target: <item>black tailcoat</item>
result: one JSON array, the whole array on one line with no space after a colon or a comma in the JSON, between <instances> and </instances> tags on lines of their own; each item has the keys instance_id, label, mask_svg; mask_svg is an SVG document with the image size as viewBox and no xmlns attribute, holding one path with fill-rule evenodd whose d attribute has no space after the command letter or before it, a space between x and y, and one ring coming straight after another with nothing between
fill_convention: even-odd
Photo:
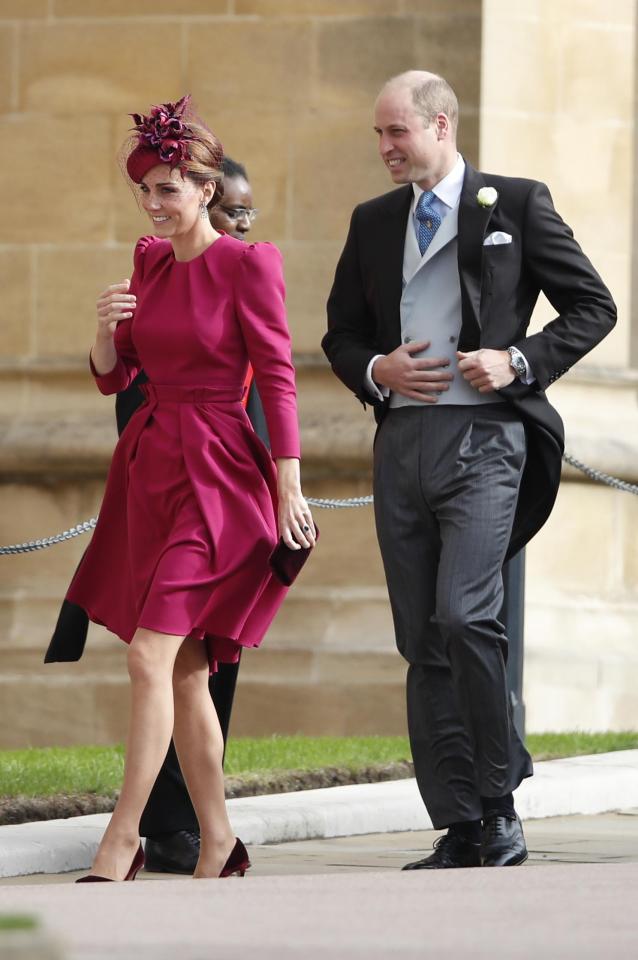
<instances>
[{"instance_id":1,"label":"black tailcoat","mask_svg":"<svg viewBox=\"0 0 638 960\"><path fill-rule=\"evenodd\" d=\"M560 479L564 432L560 416L548 401L544 390L609 333L617 315L611 295L556 210L547 187L540 182L481 173L467 163L458 215L458 263L462 300L462 321L459 350L519 348L529 362L536 380L530 387L517 381L499 392L517 409L526 427L528 453L508 556L517 553L545 522L553 507ZM377 423L384 417L388 403L375 400L364 388L365 371L373 355L390 353L401 344L400 309L405 233L413 195L411 184L356 206L328 302L328 332L321 343L335 372L363 404L373 404ZM538 333L527 335L530 318L541 290L558 314ZM485 185L497 189L498 199L491 207L480 206L476 194ZM483 246L486 235L499 230L511 235L512 243Z\"/></svg>"}]
</instances>

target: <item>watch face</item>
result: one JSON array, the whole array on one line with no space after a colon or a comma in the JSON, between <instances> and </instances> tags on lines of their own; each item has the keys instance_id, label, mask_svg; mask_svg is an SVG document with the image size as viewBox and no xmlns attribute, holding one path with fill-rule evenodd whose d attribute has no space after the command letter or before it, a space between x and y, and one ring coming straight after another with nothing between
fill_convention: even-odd
<instances>
[{"instance_id":1,"label":"watch face","mask_svg":"<svg viewBox=\"0 0 638 960\"><path fill-rule=\"evenodd\" d=\"M510 352L511 365L515 372L518 377L524 377L526 374L526 366L524 361L522 357L518 354Z\"/></svg>"}]
</instances>

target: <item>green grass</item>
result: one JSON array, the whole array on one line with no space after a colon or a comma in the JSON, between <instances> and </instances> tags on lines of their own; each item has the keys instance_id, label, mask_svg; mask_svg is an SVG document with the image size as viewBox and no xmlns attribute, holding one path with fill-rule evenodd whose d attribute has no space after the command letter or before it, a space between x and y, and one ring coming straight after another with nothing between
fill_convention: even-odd
<instances>
[{"instance_id":1,"label":"green grass","mask_svg":"<svg viewBox=\"0 0 638 960\"><path fill-rule=\"evenodd\" d=\"M37 748L0 752L0 797L26 796L31 797L70 794L92 793L106 797L119 790L124 762L124 747L119 745L111 747Z\"/></svg>"},{"instance_id":2,"label":"green grass","mask_svg":"<svg viewBox=\"0 0 638 960\"><path fill-rule=\"evenodd\" d=\"M545 760L571 756L611 752L622 750L638 749L638 731L627 731L598 733L580 732L532 734L528 735L526 742L528 748L535 760Z\"/></svg>"},{"instance_id":3,"label":"green grass","mask_svg":"<svg viewBox=\"0 0 638 960\"><path fill-rule=\"evenodd\" d=\"M34 917L29 915L7 914L6 915L0 914L0 931L5 931L26 930L31 931L39 928L39 921Z\"/></svg>"},{"instance_id":4,"label":"green grass","mask_svg":"<svg viewBox=\"0 0 638 960\"><path fill-rule=\"evenodd\" d=\"M233 775L290 770L308 770L331 766L353 769L409 759L410 755L407 737L332 737L274 736L263 738L231 738L226 759L226 774ZM22 795L27 797L90 793L105 796L111 795L119 789L123 766L123 747L108 747L47 748L0 752L0 799ZM536 760L638 748L638 732L594 733L575 732L560 734L530 734L527 740L528 747Z\"/></svg>"}]
</instances>

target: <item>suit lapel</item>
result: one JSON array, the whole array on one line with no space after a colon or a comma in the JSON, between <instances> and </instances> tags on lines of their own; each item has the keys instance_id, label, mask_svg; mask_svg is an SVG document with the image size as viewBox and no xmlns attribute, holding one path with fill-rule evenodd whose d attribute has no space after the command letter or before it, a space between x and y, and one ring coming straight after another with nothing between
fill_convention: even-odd
<instances>
[{"instance_id":1,"label":"suit lapel","mask_svg":"<svg viewBox=\"0 0 638 960\"><path fill-rule=\"evenodd\" d=\"M458 348L465 351L479 348L481 331L480 316L483 254L483 243L488 225L496 205L489 207L482 207L477 200L477 192L486 183L483 175L466 162L466 170L459 205L458 234L458 263L462 300L462 325Z\"/></svg>"},{"instance_id":2,"label":"suit lapel","mask_svg":"<svg viewBox=\"0 0 638 960\"><path fill-rule=\"evenodd\" d=\"M403 263L406 226L413 194L412 185L407 185L389 194L387 208L379 222L379 231L373 240L379 260L374 256L379 268L377 274L382 305L385 332L388 339L383 349L393 349L401 343L400 303L402 294L403 276Z\"/></svg>"}]
</instances>

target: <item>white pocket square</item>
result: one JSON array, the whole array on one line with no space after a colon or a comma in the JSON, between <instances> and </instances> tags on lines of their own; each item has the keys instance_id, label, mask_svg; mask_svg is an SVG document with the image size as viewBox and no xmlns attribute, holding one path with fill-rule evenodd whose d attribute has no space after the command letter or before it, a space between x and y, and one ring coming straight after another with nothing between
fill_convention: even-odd
<instances>
[{"instance_id":1,"label":"white pocket square","mask_svg":"<svg viewBox=\"0 0 638 960\"><path fill-rule=\"evenodd\" d=\"M496 231L486 237L484 241L484 246L507 244L512 243L512 236L506 232Z\"/></svg>"}]
</instances>

